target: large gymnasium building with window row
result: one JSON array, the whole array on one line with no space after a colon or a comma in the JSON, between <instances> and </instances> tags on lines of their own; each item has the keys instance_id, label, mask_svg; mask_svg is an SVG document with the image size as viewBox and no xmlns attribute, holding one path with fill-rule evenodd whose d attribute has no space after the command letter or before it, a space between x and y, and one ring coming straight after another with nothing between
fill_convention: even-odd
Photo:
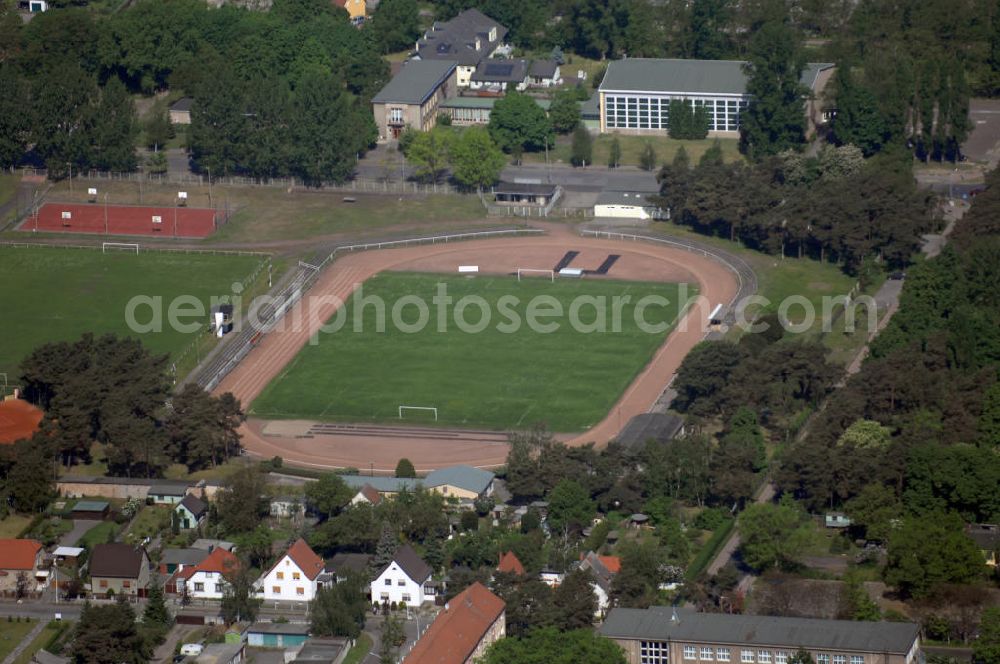
<instances>
[{"instance_id":1,"label":"large gymnasium building with window row","mask_svg":"<svg viewBox=\"0 0 1000 664\"><path fill-rule=\"evenodd\" d=\"M739 133L740 115L747 107L750 97L746 92L747 78L742 61L725 61L629 58L610 62L599 88L600 120L600 133L615 132L641 134L667 133L668 125L668 109L670 101L676 99L688 100L697 106L706 105L709 110L709 136L734 137ZM803 99L803 111L808 117L808 133L824 121L822 109L822 93L833 73L834 65L826 63L808 63L802 74L802 84L813 92L812 99Z\"/></svg>"}]
</instances>

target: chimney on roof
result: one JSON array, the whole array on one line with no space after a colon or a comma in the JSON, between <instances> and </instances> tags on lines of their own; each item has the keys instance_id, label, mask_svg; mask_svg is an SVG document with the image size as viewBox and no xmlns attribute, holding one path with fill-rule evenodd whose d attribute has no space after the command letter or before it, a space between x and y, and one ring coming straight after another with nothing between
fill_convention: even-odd
<instances>
[{"instance_id":1,"label":"chimney on roof","mask_svg":"<svg viewBox=\"0 0 1000 664\"><path fill-rule=\"evenodd\" d=\"M672 607L671 623L675 624L679 623L679 617L677 613L676 606Z\"/></svg>"}]
</instances>

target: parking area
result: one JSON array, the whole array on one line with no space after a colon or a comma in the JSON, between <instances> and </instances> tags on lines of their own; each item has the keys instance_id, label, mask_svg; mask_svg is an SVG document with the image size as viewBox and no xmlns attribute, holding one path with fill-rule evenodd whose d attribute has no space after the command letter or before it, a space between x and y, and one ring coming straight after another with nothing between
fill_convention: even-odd
<instances>
[{"instance_id":1,"label":"parking area","mask_svg":"<svg viewBox=\"0 0 1000 664\"><path fill-rule=\"evenodd\" d=\"M986 163L992 168L1000 159L1000 100L986 99L971 99L970 104L970 118L973 124L973 128L967 140L963 146L963 152L970 161Z\"/></svg>"}]
</instances>

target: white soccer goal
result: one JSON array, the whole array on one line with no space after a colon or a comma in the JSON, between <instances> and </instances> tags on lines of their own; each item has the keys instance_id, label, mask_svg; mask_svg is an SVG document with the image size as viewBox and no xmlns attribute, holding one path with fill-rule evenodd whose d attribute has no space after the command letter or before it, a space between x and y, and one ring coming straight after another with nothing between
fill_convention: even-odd
<instances>
[{"instance_id":1,"label":"white soccer goal","mask_svg":"<svg viewBox=\"0 0 1000 664\"><path fill-rule=\"evenodd\" d=\"M434 417L434 421L438 421L438 411L436 407L413 406L401 405L398 408L398 415L399 419L403 419L403 414L404 410L416 410L421 411L432 412Z\"/></svg>"},{"instance_id":2,"label":"white soccer goal","mask_svg":"<svg viewBox=\"0 0 1000 664\"><path fill-rule=\"evenodd\" d=\"M546 274L550 276L550 281L554 282L555 278L555 271L552 269L519 268L518 268L517 269L517 278L520 283L523 274L531 274L533 273Z\"/></svg>"},{"instance_id":3,"label":"white soccer goal","mask_svg":"<svg viewBox=\"0 0 1000 664\"><path fill-rule=\"evenodd\" d=\"M139 243L102 242L102 253L107 253L109 249L120 251L130 251L134 250L137 256L139 253Z\"/></svg>"}]
</instances>

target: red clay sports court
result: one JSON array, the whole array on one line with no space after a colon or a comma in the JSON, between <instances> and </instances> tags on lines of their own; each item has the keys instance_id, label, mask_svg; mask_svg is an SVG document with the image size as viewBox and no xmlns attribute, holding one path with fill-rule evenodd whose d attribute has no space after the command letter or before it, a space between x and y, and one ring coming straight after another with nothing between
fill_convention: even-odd
<instances>
[{"instance_id":1,"label":"red clay sports court","mask_svg":"<svg viewBox=\"0 0 1000 664\"><path fill-rule=\"evenodd\" d=\"M216 228L216 210L208 208L132 206L69 203L46 203L39 208L37 215L27 217L20 227L21 231L38 231L158 237L203 238L212 234Z\"/></svg>"}]
</instances>

